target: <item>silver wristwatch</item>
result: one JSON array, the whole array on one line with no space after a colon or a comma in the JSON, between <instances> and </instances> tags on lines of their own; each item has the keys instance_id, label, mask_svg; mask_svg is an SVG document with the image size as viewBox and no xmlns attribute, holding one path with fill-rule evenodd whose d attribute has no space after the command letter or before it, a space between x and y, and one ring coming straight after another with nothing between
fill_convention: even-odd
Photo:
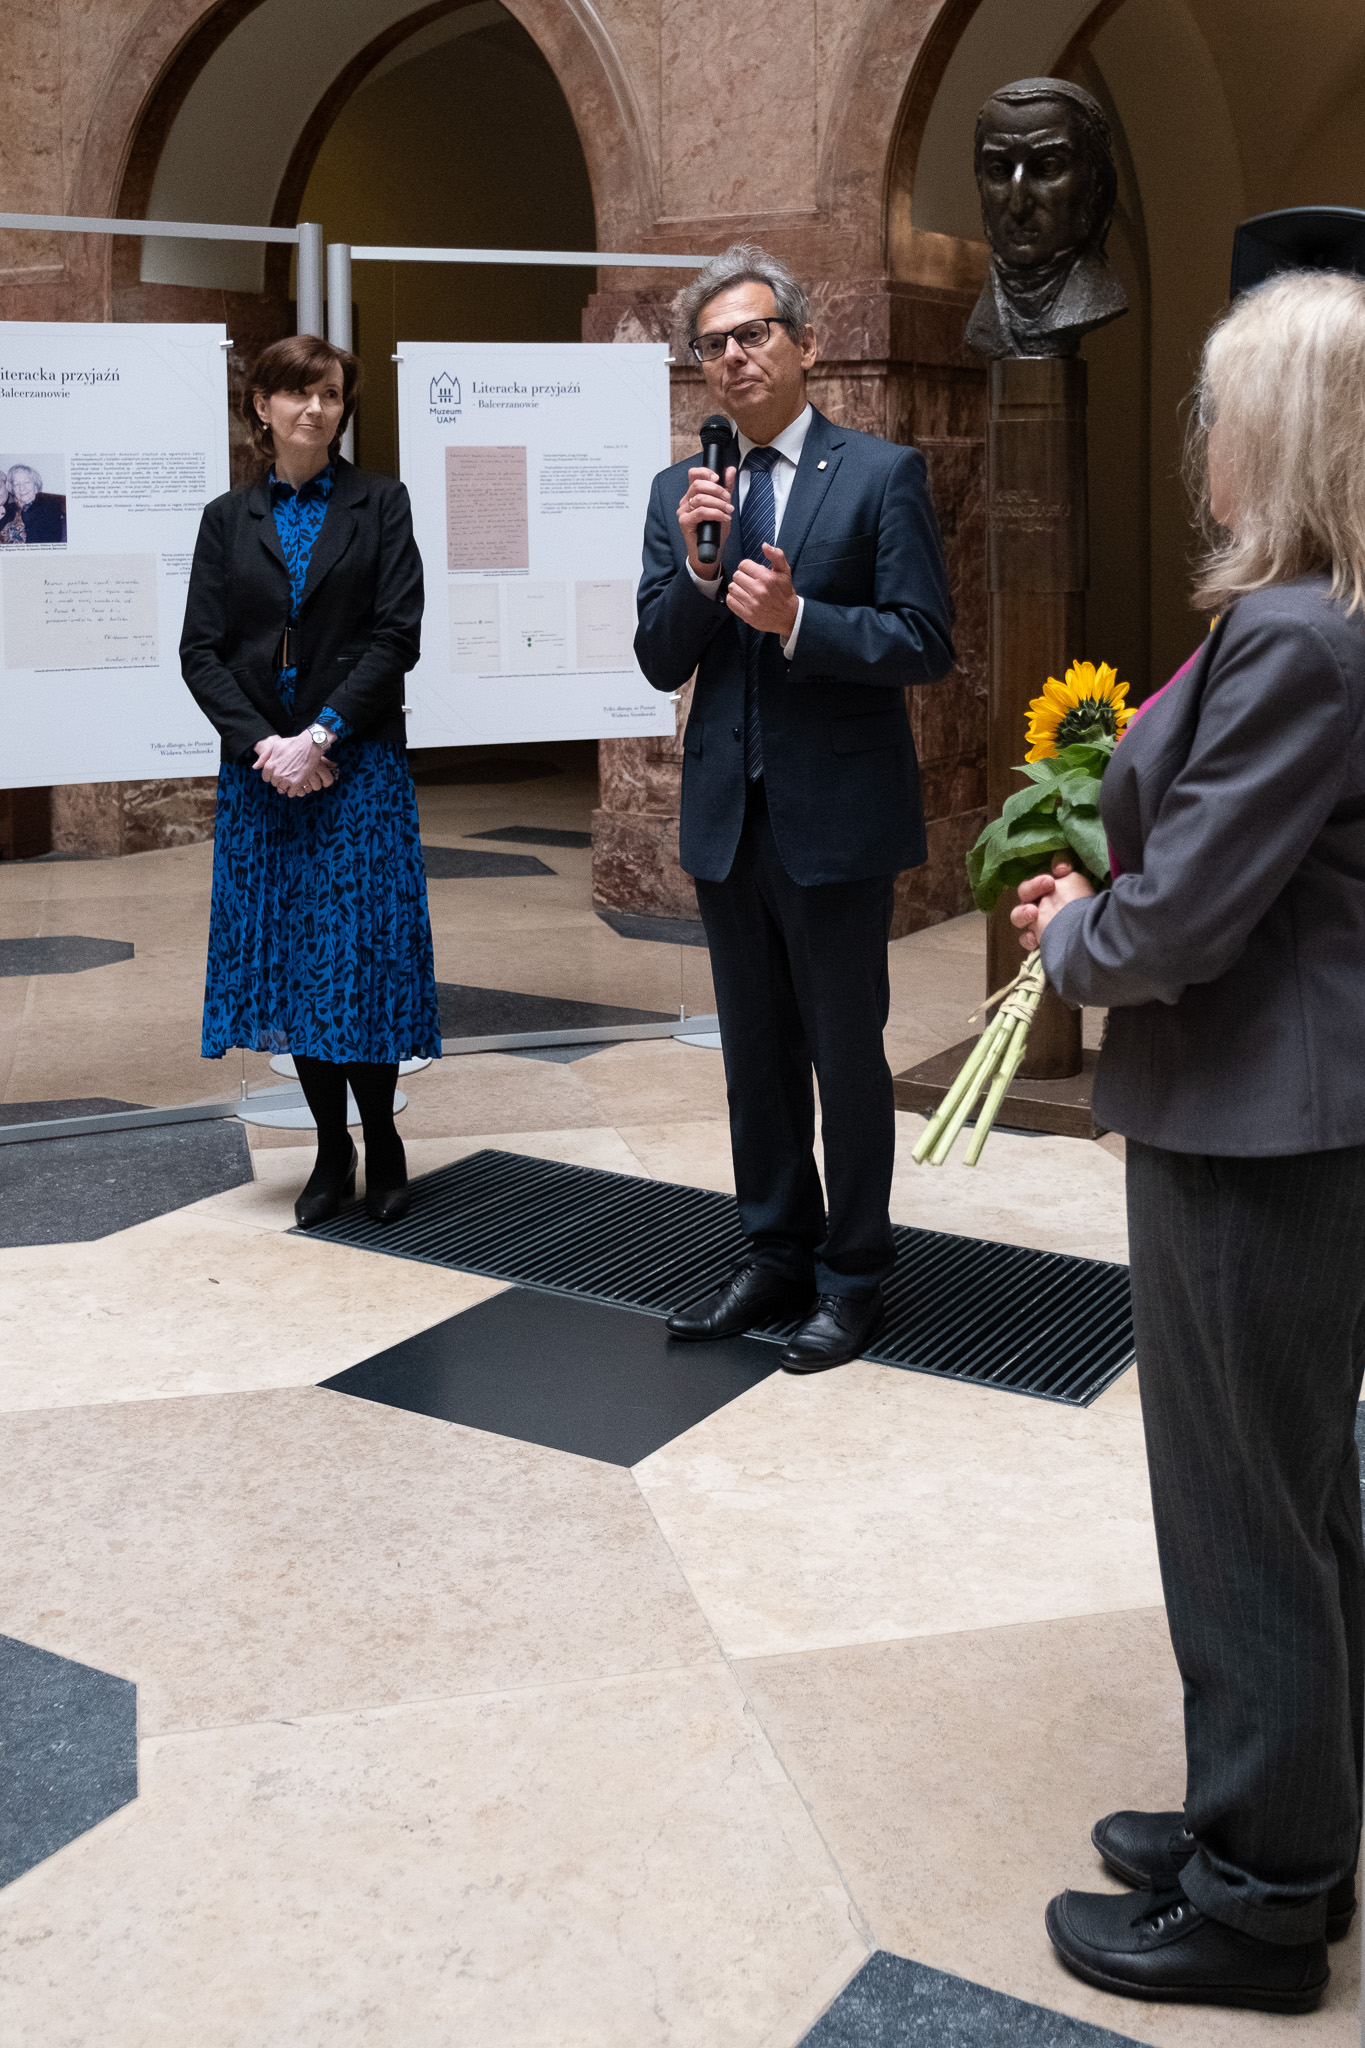
<instances>
[{"instance_id":1,"label":"silver wristwatch","mask_svg":"<svg viewBox=\"0 0 1365 2048\"><path fill-rule=\"evenodd\" d=\"M308 730L308 736L313 744L325 750L329 748L335 736L331 729L320 723L314 723Z\"/></svg>"}]
</instances>

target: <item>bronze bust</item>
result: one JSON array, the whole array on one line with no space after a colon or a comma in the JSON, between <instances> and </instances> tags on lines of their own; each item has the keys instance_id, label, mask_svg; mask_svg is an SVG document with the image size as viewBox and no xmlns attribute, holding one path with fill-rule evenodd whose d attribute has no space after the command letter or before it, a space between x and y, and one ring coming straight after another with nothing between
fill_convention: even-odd
<instances>
[{"instance_id":1,"label":"bronze bust","mask_svg":"<svg viewBox=\"0 0 1365 2048\"><path fill-rule=\"evenodd\" d=\"M1103 253L1116 201L1117 183L1109 124L1099 103L1080 87L1059 79L1031 78L1002 87L983 105L976 122L974 162L986 236L993 253L991 272L966 329L967 343L989 357L1074 356L1084 333L1114 319L1126 310L1126 297Z\"/></svg>"}]
</instances>

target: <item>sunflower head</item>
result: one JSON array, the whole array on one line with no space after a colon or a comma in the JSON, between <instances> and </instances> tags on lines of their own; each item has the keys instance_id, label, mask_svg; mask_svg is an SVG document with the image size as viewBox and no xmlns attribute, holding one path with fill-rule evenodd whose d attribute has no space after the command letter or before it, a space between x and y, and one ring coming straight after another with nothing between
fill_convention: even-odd
<instances>
[{"instance_id":1,"label":"sunflower head","mask_svg":"<svg viewBox=\"0 0 1365 2048\"><path fill-rule=\"evenodd\" d=\"M1076 662L1067 669L1064 683L1050 677L1042 695L1030 702L1027 732L1029 763L1050 758L1072 744L1118 740L1133 714L1126 704L1128 684L1118 682L1116 670L1103 662L1098 669L1089 662Z\"/></svg>"}]
</instances>

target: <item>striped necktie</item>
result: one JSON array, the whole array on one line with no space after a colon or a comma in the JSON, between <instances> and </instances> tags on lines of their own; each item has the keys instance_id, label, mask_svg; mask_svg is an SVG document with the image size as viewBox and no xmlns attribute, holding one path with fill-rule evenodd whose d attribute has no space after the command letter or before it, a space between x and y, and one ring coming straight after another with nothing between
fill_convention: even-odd
<instances>
[{"instance_id":1,"label":"striped necktie","mask_svg":"<svg viewBox=\"0 0 1365 2048\"><path fill-rule=\"evenodd\" d=\"M762 543L776 544L775 497L771 471L782 456L772 447L751 448L743 464L749 475L749 485L739 517L741 544L744 558L766 565ZM745 659L744 767L747 780L754 781L763 776L764 768L758 700L758 676L764 633L745 627L743 631Z\"/></svg>"}]
</instances>

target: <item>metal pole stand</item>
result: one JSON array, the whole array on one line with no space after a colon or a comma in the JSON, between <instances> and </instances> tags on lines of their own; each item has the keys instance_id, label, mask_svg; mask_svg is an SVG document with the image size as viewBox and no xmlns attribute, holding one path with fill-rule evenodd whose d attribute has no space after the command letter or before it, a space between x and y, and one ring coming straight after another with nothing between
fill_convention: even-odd
<instances>
[{"instance_id":1,"label":"metal pole stand","mask_svg":"<svg viewBox=\"0 0 1365 2048\"><path fill-rule=\"evenodd\" d=\"M296 332L322 337L324 333L324 231L319 223L299 223L297 229Z\"/></svg>"},{"instance_id":2,"label":"metal pole stand","mask_svg":"<svg viewBox=\"0 0 1365 2048\"><path fill-rule=\"evenodd\" d=\"M353 347L351 246L347 244L333 243L326 246L327 290L327 339L336 346L349 352ZM340 452L345 461L354 461L354 420L347 427L341 439Z\"/></svg>"}]
</instances>

